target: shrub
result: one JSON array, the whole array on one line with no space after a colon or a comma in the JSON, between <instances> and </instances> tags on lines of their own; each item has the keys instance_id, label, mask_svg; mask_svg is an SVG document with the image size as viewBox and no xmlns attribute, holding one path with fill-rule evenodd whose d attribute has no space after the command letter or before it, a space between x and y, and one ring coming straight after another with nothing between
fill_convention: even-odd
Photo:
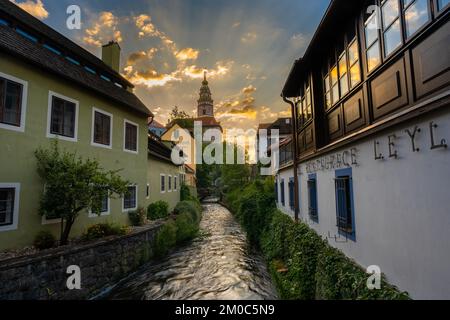
<instances>
[{"instance_id":1,"label":"shrub","mask_svg":"<svg viewBox=\"0 0 450 320\"><path fill-rule=\"evenodd\" d=\"M147 212L147 216L149 220L155 220L167 218L169 214L169 205L167 202L163 201L158 201L154 203L153 203L148 206Z\"/></svg>"},{"instance_id":2,"label":"shrub","mask_svg":"<svg viewBox=\"0 0 450 320\"><path fill-rule=\"evenodd\" d=\"M176 217L175 224L177 228L176 239L177 243L182 243L194 239L197 235L199 230L198 223L194 220L192 215L188 212L184 212Z\"/></svg>"},{"instance_id":3,"label":"shrub","mask_svg":"<svg viewBox=\"0 0 450 320\"><path fill-rule=\"evenodd\" d=\"M130 212L129 214L129 218L133 226L141 226L145 225L147 218L147 213L146 213L144 208L138 208L138 210Z\"/></svg>"},{"instance_id":4,"label":"shrub","mask_svg":"<svg viewBox=\"0 0 450 320\"><path fill-rule=\"evenodd\" d=\"M174 210L175 215L180 215L184 213L188 213L191 217L194 223L197 224L200 222L201 218L201 213L202 209L200 204L194 201L183 201L179 203L178 203Z\"/></svg>"},{"instance_id":5,"label":"shrub","mask_svg":"<svg viewBox=\"0 0 450 320\"><path fill-rule=\"evenodd\" d=\"M128 232L128 227L124 226L121 226L109 223L99 223L101 224L96 224L89 227L86 232L83 236L83 240L88 241L90 241L110 236L117 236L126 235Z\"/></svg>"},{"instance_id":6,"label":"shrub","mask_svg":"<svg viewBox=\"0 0 450 320\"><path fill-rule=\"evenodd\" d=\"M249 185L243 190L232 190L225 195L225 201L245 229L252 244L260 247L268 263L271 274L282 299L409 299L408 294L390 285L383 278L381 290L369 290L366 284L369 276L363 269L337 249L333 248L314 231L305 224L295 222L288 216L276 209L273 186L273 181L267 179L263 182L257 181Z\"/></svg>"},{"instance_id":7,"label":"shrub","mask_svg":"<svg viewBox=\"0 0 450 320\"><path fill-rule=\"evenodd\" d=\"M54 235L48 231L40 231L35 237L33 245L39 250L42 250L49 249L55 246L56 242L56 239Z\"/></svg>"},{"instance_id":8,"label":"shrub","mask_svg":"<svg viewBox=\"0 0 450 320\"><path fill-rule=\"evenodd\" d=\"M156 236L155 241L155 246L154 251L156 256L159 257L165 256L169 251L172 248L176 245L177 239L177 227L174 222L175 221L171 220L164 224Z\"/></svg>"},{"instance_id":9,"label":"shrub","mask_svg":"<svg viewBox=\"0 0 450 320\"><path fill-rule=\"evenodd\" d=\"M190 190L188 186L184 184L182 184L180 191L180 200L183 201L189 200L191 199L191 195Z\"/></svg>"}]
</instances>

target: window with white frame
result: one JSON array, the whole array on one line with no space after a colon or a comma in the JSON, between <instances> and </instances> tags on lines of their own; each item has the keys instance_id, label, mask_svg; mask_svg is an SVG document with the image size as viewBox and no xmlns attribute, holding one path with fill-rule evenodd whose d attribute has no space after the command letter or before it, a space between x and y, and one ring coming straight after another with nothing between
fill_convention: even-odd
<instances>
[{"instance_id":1,"label":"window with white frame","mask_svg":"<svg viewBox=\"0 0 450 320\"><path fill-rule=\"evenodd\" d=\"M166 184L165 177L166 179L165 175L161 174L160 177L160 189L161 193L164 193L166 190Z\"/></svg>"},{"instance_id":2,"label":"window with white frame","mask_svg":"<svg viewBox=\"0 0 450 320\"><path fill-rule=\"evenodd\" d=\"M178 189L178 177L176 176L174 176L174 189L172 190L177 191Z\"/></svg>"},{"instance_id":3,"label":"window with white frame","mask_svg":"<svg viewBox=\"0 0 450 320\"><path fill-rule=\"evenodd\" d=\"M123 200L123 210L125 211L136 210L137 208L137 186L135 185L128 187L127 192L124 197Z\"/></svg>"},{"instance_id":4,"label":"window with white frame","mask_svg":"<svg viewBox=\"0 0 450 320\"><path fill-rule=\"evenodd\" d=\"M401 28L400 17L400 9L399 0L385 0L382 4L381 10L382 22L382 30L384 42L384 54L386 58L388 56L401 46L402 42Z\"/></svg>"},{"instance_id":5,"label":"window with white frame","mask_svg":"<svg viewBox=\"0 0 450 320\"><path fill-rule=\"evenodd\" d=\"M168 192L172 192L172 177L170 174L168 177Z\"/></svg>"},{"instance_id":6,"label":"window with white frame","mask_svg":"<svg viewBox=\"0 0 450 320\"><path fill-rule=\"evenodd\" d=\"M101 204L100 211L98 212L94 212L91 210L89 210L89 217L93 218L94 217L109 215L110 213L110 199L108 194L106 194L103 198Z\"/></svg>"},{"instance_id":7,"label":"window with white frame","mask_svg":"<svg viewBox=\"0 0 450 320\"><path fill-rule=\"evenodd\" d=\"M137 153L138 153L138 126L137 124L127 120L125 120L124 123L124 150L128 152Z\"/></svg>"},{"instance_id":8,"label":"window with white frame","mask_svg":"<svg viewBox=\"0 0 450 320\"><path fill-rule=\"evenodd\" d=\"M92 121L93 121L92 130L92 145L110 148L112 147L112 130L113 118L112 114L106 112L97 108L93 108Z\"/></svg>"},{"instance_id":9,"label":"window with white frame","mask_svg":"<svg viewBox=\"0 0 450 320\"><path fill-rule=\"evenodd\" d=\"M78 113L79 105L78 101L50 91L49 96L48 127L47 137L54 138L57 137L64 140L73 141L77 140Z\"/></svg>"},{"instance_id":10,"label":"window with white frame","mask_svg":"<svg viewBox=\"0 0 450 320\"><path fill-rule=\"evenodd\" d=\"M450 0L438 0L438 10L441 11L446 8L450 4Z\"/></svg>"},{"instance_id":11,"label":"window with white frame","mask_svg":"<svg viewBox=\"0 0 450 320\"><path fill-rule=\"evenodd\" d=\"M378 15L376 10L366 21L365 24L366 58L367 58L367 71L370 72L376 68L381 62L381 54L379 37L378 32L379 25L378 20Z\"/></svg>"},{"instance_id":12,"label":"window with white frame","mask_svg":"<svg viewBox=\"0 0 450 320\"><path fill-rule=\"evenodd\" d=\"M8 184L0 183L0 231L8 231L17 229L19 208L20 184Z\"/></svg>"},{"instance_id":13,"label":"window with white frame","mask_svg":"<svg viewBox=\"0 0 450 320\"><path fill-rule=\"evenodd\" d=\"M0 128L23 132L25 127L26 104L27 96L27 89L28 85L27 82L0 72Z\"/></svg>"},{"instance_id":14,"label":"window with white frame","mask_svg":"<svg viewBox=\"0 0 450 320\"><path fill-rule=\"evenodd\" d=\"M150 184L147 184L146 189L146 198L149 199L150 197Z\"/></svg>"}]
</instances>

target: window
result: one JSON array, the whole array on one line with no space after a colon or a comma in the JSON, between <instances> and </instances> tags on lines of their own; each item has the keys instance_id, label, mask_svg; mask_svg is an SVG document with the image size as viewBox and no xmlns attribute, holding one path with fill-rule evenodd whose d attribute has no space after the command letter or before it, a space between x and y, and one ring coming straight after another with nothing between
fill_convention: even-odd
<instances>
[{"instance_id":1,"label":"window","mask_svg":"<svg viewBox=\"0 0 450 320\"><path fill-rule=\"evenodd\" d=\"M18 219L18 212L20 188L20 184L4 184L0 183L0 231L9 231L17 229Z\"/></svg>"},{"instance_id":2,"label":"window","mask_svg":"<svg viewBox=\"0 0 450 320\"><path fill-rule=\"evenodd\" d=\"M356 38L350 43L350 44L348 48L348 57L350 69L350 87L352 88L356 86L361 80L361 74L359 60L359 53L358 42Z\"/></svg>"},{"instance_id":3,"label":"window","mask_svg":"<svg viewBox=\"0 0 450 320\"><path fill-rule=\"evenodd\" d=\"M75 141L77 140L78 107L78 102L76 101L58 94L50 92L49 97L49 111L48 132L47 136L50 138L58 137L64 140Z\"/></svg>"},{"instance_id":4,"label":"window","mask_svg":"<svg viewBox=\"0 0 450 320\"><path fill-rule=\"evenodd\" d=\"M340 99L339 92L338 72L337 65L332 68L330 73L331 85L332 101L332 105L336 104L339 100Z\"/></svg>"},{"instance_id":5,"label":"window","mask_svg":"<svg viewBox=\"0 0 450 320\"><path fill-rule=\"evenodd\" d=\"M104 195L106 196L102 199L102 205L99 213L100 213L101 216L109 215L110 213L110 199L108 195ZM92 218L98 217L98 214L94 212L93 213L91 209L89 212L89 217Z\"/></svg>"},{"instance_id":6,"label":"window","mask_svg":"<svg viewBox=\"0 0 450 320\"><path fill-rule=\"evenodd\" d=\"M331 98L331 91L330 82L330 78L328 74L326 74L324 78L325 99L325 102L326 110L330 109L332 105Z\"/></svg>"},{"instance_id":7,"label":"window","mask_svg":"<svg viewBox=\"0 0 450 320\"><path fill-rule=\"evenodd\" d=\"M168 178L168 192L172 192L172 176L169 175Z\"/></svg>"},{"instance_id":8,"label":"window","mask_svg":"<svg viewBox=\"0 0 450 320\"><path fill-rule=\"evenodd\" d=\"M14 207L15 189L13 188L4 188L0 189L0 226L12 225L13 221L14 211Z\"/></svg>"},{"instance_id":9,"label":"window","mask_svg":"<svg viewBox=\"0 0 450 320\"><path fill-rule=\"evenodd\" d=\"M127 194L124 196L123 201L123 207L124 211L135 210L137 209L137 186L130 186L129 185Z\"/></svg>"},{"instance_id":10,"label":"window","mask_svg":"<svg viewBox=\"0 0 450 320\"><path fill-rule=\"evenodd\" d=\"M289 205L292 211L293 210L295 209L295 202L294 195L295 197L294 186L294 180L295 179L291 178L289 180Z\"/></svg>"},{"instance_id":11,"label":"window","mask_svg":"<svg viewBox=\"0 0 450 320\"><path fill-rule=\"evenodd\" d=\"M174 176L174 191L177 191L178 187L178 181L176 180L178 180L176 176Z\"/></svg>"},{"instance_id":12,"label":"window","mask_svg":"<svg viewBox=\"0 0 450 320\"><path fill-rule=\"evenodd\" d=\"M317 191L317 175L313 174L309 176L307 184L308 190L309 208L308 210L310 219L316 222L318 222L318 212Z\"/></svg>"},{"instance_id":13,"label":"window","mask_svg":"<svg viewBox=\"0 0 450 320\"><path fill-rule=\"evenodd\" d=\"M0 74L0 128L13 130L16 131L24 131L25 122L27 87L27 82L21 80L11 76L1 73Z\"/></svg>"},{"instance_id":14,"label":"window","mask_svg":"<svg viewBox=\"0 0 450 320\"><path fill-rule=\"evenodd\" d=\"M275 184L275 197L276 203L279 203L278 187L278 179L276 179Z\"/></svg>"},{"instance_id":15,"label":"window","mask_svg":"<svg viewBox=\"0 0 450 320\"><path fill-rule=\"evenodd\" d=\"M352 168L337 171L336 174L335 184L336 194L337 227L340 233L348 237L353 240L355 240L355 233L354 212L353 197L352 174Z\"/></svg>"},{"instance_id":16,"label":"window","mask_svg":"<svg viewBox=\"0 0 450 320\"><path fill-rule=\"evenodd\" d=\"M150 184L147 184L146 189L146 198L149 199L150 197Z\"/></svg>"},{"instance_id":17,"label":"window","mask_svg":"<svg viewBox=\"0 0 450 320\"><path fill-rule=\"evenodd\" d=\"M438 10L440 11L447 7L450 3L450 0L438 0Z\"/></svg>"},{"instance_id":18,"label":"window","mask_svg":"<svg viewBox=\"0 0 450 320\"><path fill-rule=\"evenodd\" d=\"M311 91L309 85L308 85L306 89L305 98L304 97L304 102L306 105L305 109L306 115L306 119L308 120L312 119L313 115L312 112L312 108Z\"/></svg>"},{"instance_id":19,"label":"window","mask_svg":"<svg viewBox=\"0 0 450 320\"><path fill-rule=\"evenodd\" d=\"M96 146L111 148L112 146L112 121L113 117L112 114L103 111L95 108L93 108L93 115L92 144Z\"/></svg>"},{"instance_id":20,"label":"window","mask_svg":"<svg viewBox=\"0 0 450 320\"><path fill-rule=\"evenodd\" d=\"M161 193L164 193L166 190L165 182L166 178L165 180L165 175L161 175L160 178L160 187Z\"/></svg>"},{"instance_id":21,"label":"window","mask_svg":"<svg viewBox=\"0 0 450 320\"><path fill-rule=\"evenodd\" d=\"M381 10L383 31L384 47L384 53L385 57L388 56L398 48L402 43L401 31L400 20L400 9L398 0L386 0L382 5Z\"/></svg>"},{"instance_id":22,"label":"window","mask_svg":"<svg viewBox=\"0 0 450 320\"><path fill-rule=\"evenodd\" d=\"M379 43L378 30L378 21L377 12L375 11L367 20L365 24L365 35L366 45L367 67L369 73L374 69L380 64L381 60L380 47Z\"/></svg>"},{"instance_id":23,"label":"window","mask_svg":"<svg viewBox=\"0 0 450 320\"><path fill-rule=\"evenodd\" d=\"M138 153L138 125L127 120L125 120L124 125L124 151L130 152L133 153Z\"/></svg>"},{"instance_id":24,"label":"window","mask_svg":"<svg viewBox=\"0 0 450 320\"><path fill-rule=\"evenodd\" d=\"M341 95L343 96L347 94L349 90L348 80L348 76L347 59L346 51L344 51L341 55L339 59L339 82Z\"/></svg>"},{"instance_id":25,"label":"window","mask_svg":"<svg viewBox=\"0 0 450 320\"><path fill-rule=\"evenodd\" d=\"M429 21L429 17L428 0L404 0L404 13L405 19L406 37L408 38L413 35ZM447 0L447 4L450 2Z\"/></svg>"},{"instance_id":26,"label":"window","mask_svg":"<svg viewBox=\"0 0 450 320\"><path fill-rule=\"evenodd\" d=\"M281 179L280 187L281 193L281 202L282 206L285 206L285 190L284 185L285 187L284 179Z\"/></svg>"}]
</instances>

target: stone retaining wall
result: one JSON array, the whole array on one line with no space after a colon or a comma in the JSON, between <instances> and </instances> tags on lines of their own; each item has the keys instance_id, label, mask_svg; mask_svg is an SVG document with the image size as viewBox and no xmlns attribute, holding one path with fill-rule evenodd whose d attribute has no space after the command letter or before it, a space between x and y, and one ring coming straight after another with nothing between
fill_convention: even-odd
<instances>
[{"instance_id":1,"label":"stone retaining wall","mask_svg":"<svg viewBox=\"0 0 450 320\"><path fill-rule=\"evenodd\" d=\"M151 259L153 252L153 244L157 231L161 228L162 222L154 225L141 228L132 234L120 237L113 237L102 239L93 243L50 250L30 256L16 258L0 261L0 300L47 300L86 299L98 293L104 288L113 284ZM69 290L66 285L68 277L67 268L72 265L80 266L81 272L81 290Z\"/></svg>"}]
</instances>

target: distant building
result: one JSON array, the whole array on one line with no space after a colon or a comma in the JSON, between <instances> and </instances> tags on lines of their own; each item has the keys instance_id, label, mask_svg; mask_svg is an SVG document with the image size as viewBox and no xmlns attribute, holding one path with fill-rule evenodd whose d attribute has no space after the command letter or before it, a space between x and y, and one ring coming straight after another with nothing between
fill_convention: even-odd
<instances>
[{"instance_id":1,"label":"distant building","mask_svg":"<svg viewBox=\"0 0 450 320\"><path fill-rule=\"evenodd\" d=\"M157 121L153 119L149 120L149 130L150 132L158 137L160 137L167 131L166 127Z\"/></svg>"},{"instance_id":2,"label":"distant building","mask_svg":"<svg viewBox=\"0 0 450 320\"><path fill-rule=\"evenodd\" d=\"M214 100L213 102L211 91L209 87L209 84L206 78L206 71L204 77L200 91L197 109L197 118L193 119L197 122L202 122L204 132L209 129L217 129L223 132L223 129L220 123L216 120L214 110Z\"/></svg>"},{"instance_id":3,"label":"distant building","mask_svg":"<svg viewBox=\"0 0 450 320\"><path fill-rule=\"evenodd\" d=\"M290 139L299 146L292 162L285 164L276 175L276 189L279 208L293 217L298 213L298 218L308 224L331 244L365 268L372 265L379 266L389 282L408 292L415 299L450 299L449 210L450 168L450 12L449 1L416 0L412 1L361 1L333 0L303 57L295 62L282 91L282 96L296 111L291 115L297 129Z\"/></svg>"}]
</instances>

